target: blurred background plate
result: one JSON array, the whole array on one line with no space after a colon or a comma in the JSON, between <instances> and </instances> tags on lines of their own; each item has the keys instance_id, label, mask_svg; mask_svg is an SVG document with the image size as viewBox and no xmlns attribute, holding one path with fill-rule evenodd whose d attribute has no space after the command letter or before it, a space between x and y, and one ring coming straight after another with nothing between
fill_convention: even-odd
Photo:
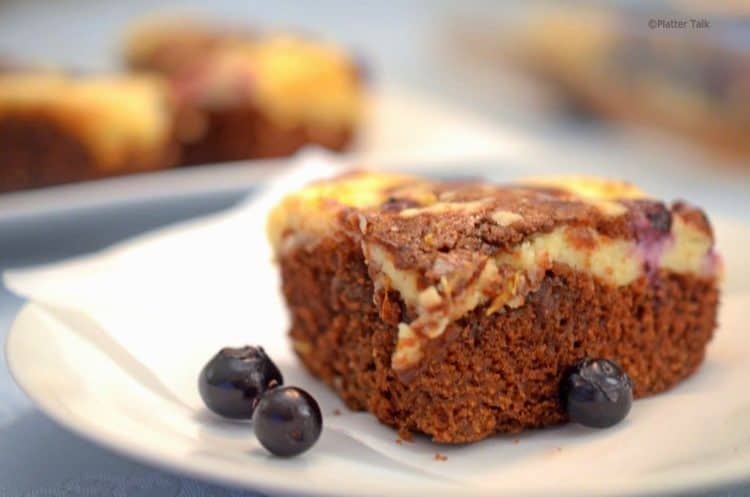
<instances>
[{"instance_id":1,"label":"blurred background plate","mask_svg":"<svg viewBox=\"0 0 750 497\"><path fill-rule=\"evenodd\" d=\"M493 179L525 175L552 174L585 174L624 179L643 186L654 195L668 199L685 198L709 211L743 219L750 218L750 170L744 171L674 146L669 140L655 142L649 134L647 140L635 132L623 135L595 134L550 136L506 122L499 122L461 105L417 91L395 86L380 88L371 95L373 111L353 149L339 158L358 167L377 169L408 169L417 172L438 168L444 175L478 174ZM288 159L264 159L187 167L18 192L0 194L0 222L26 219L33 216L102 206L205 194L215 195L247 192L284 167Z\"/></svg>"}]
</instances>

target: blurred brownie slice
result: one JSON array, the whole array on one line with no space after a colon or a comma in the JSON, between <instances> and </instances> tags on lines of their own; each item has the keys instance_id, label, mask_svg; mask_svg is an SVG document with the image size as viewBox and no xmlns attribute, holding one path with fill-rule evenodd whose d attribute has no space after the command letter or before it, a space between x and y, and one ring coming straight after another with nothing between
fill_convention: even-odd
<instances>
[{"instance_id":1,"label":"blurred brownie slice","mask_svg":"<svg viewBox=\"0 0 750 497\"><path fill-rule=\"evenodd\" d=\"M169 91L160 79L142 76L94 76L76 77L53 72L9 71L0 74L0 188L0 192L33 188L164 168L177 162L172 130L173 113Z\"/></svg>"},{"instance_id":2,"label":"blurred brownie slice","mask_svg":"<svg viewBox=\"0 0 750 497\"><path fill-rule=\"evenodd\" d=\"M365 93L359 69L353 58L340 47L324 41L287 34L258 34L238 29L187 22L183 25L153 22L133 31L125 50L127 62L132 69L156 71L167 75L173 86L180 107L177 128L184 152L184 163L189 164L287 156L307 145L313 144L341 152L352 143L363 117Z\"/></svg>"},{"instance_id":3,"label":"blurred brownie slice","mask_svg":"<svg viewBox=\"0 0 750 497\"><path fill-rule=\"evenodd\" d=\"M564 371L583 357L603 357L618 361L633 379L637 398L670 388L699 368L716 324L720 267L709 222L701 211L682 202L667 206L628 184L595 179L539 180L525 184L500 185L478 182L439 182L407 176L361 172L315 183L285 198L271 213L267 228L281 270L282 288L291 316L291 338L297 354L311 372L329 384L351 408L370 410L380 421L398 428L403 435L420 431L440 442L473 442L494 434L556 424L567 420L559 402L559 385Z\"/></svg>"},{"instance_id":4,"label":"blurred brownie slice","mask_svg":"<svg viewBox=\"0 0 750 497\"><path fill-rule=\"evenodd\" d=\"M198 63L173 78L182 112L182 126L187 163L278 157L292 154L307 144L315 144L337 151L343 150L351 143L362 116L364 104L363 90L355 67L347 55L332 45L282 35L264 38L253 43L224 50Z\"/></svg>"},{"instance_id":5,"label":"blurred brownie slice","mask_svg":"<svg viewBox=\"0 0 750 497\"><path fill-rule=\"evenodd\" d=\"M671 15L667 19L711 19L712 29L699 29L688 24L683 30L665 29L660 25L665 19L653 19L654 27L649 29L648 21L654 14L636 2L614 5L602 5L582 13L556 9L545 10L521 27L515 26L515 35L506 40L512 58L524 68L561 90L563 96L576 107L603 117L660 127L683 136L692 142L731 157L750 157L750 105L750 45L742 42L747 35L748 20L746 6L730 6L707 2L681 6L687 11Z\"/></svg>"}]
</instances>

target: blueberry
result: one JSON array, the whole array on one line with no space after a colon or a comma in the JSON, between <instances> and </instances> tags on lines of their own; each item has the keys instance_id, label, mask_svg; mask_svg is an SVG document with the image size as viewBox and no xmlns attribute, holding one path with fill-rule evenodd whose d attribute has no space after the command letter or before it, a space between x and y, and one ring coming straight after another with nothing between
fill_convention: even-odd
<instances>
[{"instance_id":1,"label":"blueberry","mask_svg":"<svg viewBox=\"0 0 750 497\"><path fill-rule=\"evenodd\" d=\"M287 457L297 455L307 450L317 442L322 430L322 416L318 403L308 392L296 387L284 387L267 391L261 398L257 406L253 422L255 435L262 445L274 455Z\"/></svg>"},{"instance_id":2,"label":"blueberry","mask_svg":"<svg viewBox=\"0 0 750 497\"><path fill-rule=\"evenodd\" d=\"M646 210L646 214L650 227L658 233L661 234L666 234L670 233L672 225L672 214L663 204L659 204L651 209Z\"/></svg>"},{"instance_id":3,"label":"blueberry","mask_svg":"<svg viewBox=\"0 0 750 497\"><path fill-rule=\"evenodd\" d=\"M615 425L626 417L631 408L633 397L633 390L631 378L614 362L604 359L591 359L587 358L575 364L564 378L561 387L561 394L563 406L567 412L570 420L585 426L597 428L605 428Z\"/></svg>"},{"instance_id":4,"label":"blueberry","mask_svg":"<svg viewBox=\"0 0 750 497\"><path fill-rule=\"evenodd\" d=\"M207 407L216 413L227 418L242 419L250 419L253 415L254 408L259 397L267 390L283 383L283 379L279 370L261 347L246 346L241 348L225 348L219 351L217 355L213 357L203 369L199 378L199 390L202 398Z\"/></svg>"}]
</instances>

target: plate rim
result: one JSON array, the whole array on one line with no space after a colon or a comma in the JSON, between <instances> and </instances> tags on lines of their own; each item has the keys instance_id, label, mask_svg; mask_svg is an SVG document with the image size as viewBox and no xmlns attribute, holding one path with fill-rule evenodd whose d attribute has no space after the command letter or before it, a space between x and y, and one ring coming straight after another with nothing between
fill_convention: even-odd
<instances>
[{"instance_id":1,"label":"plate rim","mask_svg":"<svg viewBox=\"0 0 750 497\"><path fill-rule=\"evenodd\" d=\"M266 159L199 165L125 175L22 191L16 191L0 194L0 222L10 222L81 209L116 206L139 201L164 199L198 194L243 191L258 187L265 181L288 166L287 159Z\"/></svg>"}]
</instances>

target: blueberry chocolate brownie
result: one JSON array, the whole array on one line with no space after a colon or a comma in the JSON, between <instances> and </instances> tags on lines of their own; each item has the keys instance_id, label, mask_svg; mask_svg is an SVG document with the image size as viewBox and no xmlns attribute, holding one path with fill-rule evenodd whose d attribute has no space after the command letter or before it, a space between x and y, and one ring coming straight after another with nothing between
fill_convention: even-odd
<instances>
[{"instance_id":1,"label":"blueberry chocolate brownie","mask_svg":"<svg viewBox=\"0 0 750 497\"><path fill-rule=\"evenodd\" d=\"M560 385L565 372L585 357L603 357L617 361L631 378L636 398L665 391L697 370L716 325L720 266L710 223L701 210L680 201L667 206L625 183L579 178L500 185L478 182L443 182L393 174L357 172L312 184L282 200L269 216L268 231L280 268L283 291L291 317L291 338L294 349L309 371L329 384L352 409L367 410L405 436L419 431L442 443L474 442L496 433L553 425L569 419L560 402Z\"/></svg>"},{"instance_id":2,"label":"blueberry chocolate brownie","mask_svg":"<svg viewBox=\"0 0 750 497\"><path fill-rule=\"evenodd\" d=\"M360 125L364 108L364 87L358 65L350 54L335 44L291 34L257 33L190 22L181 25L165 22L149 23L134 30L126 45L126 61L131 69L156 71L167 76L175 89L179 104L178 131L184 147L184 163L189 164L286 156L309 144L316 144L335 151L342 151L351 144Z\"/></svg>"},{"instance_id":3,"label":"blueberry chocolate brownie","mask_svg":"<svg viewBox=\"0 0 750 497\"><path fill-rule=\"evenodd\" d=\"M160 79L143 76L72 76L50 71L14 70L0 73L0 192L33 188L169 167L177 160L172 130L172 105L169 91Z\"/></svg>"}]
</instances>

